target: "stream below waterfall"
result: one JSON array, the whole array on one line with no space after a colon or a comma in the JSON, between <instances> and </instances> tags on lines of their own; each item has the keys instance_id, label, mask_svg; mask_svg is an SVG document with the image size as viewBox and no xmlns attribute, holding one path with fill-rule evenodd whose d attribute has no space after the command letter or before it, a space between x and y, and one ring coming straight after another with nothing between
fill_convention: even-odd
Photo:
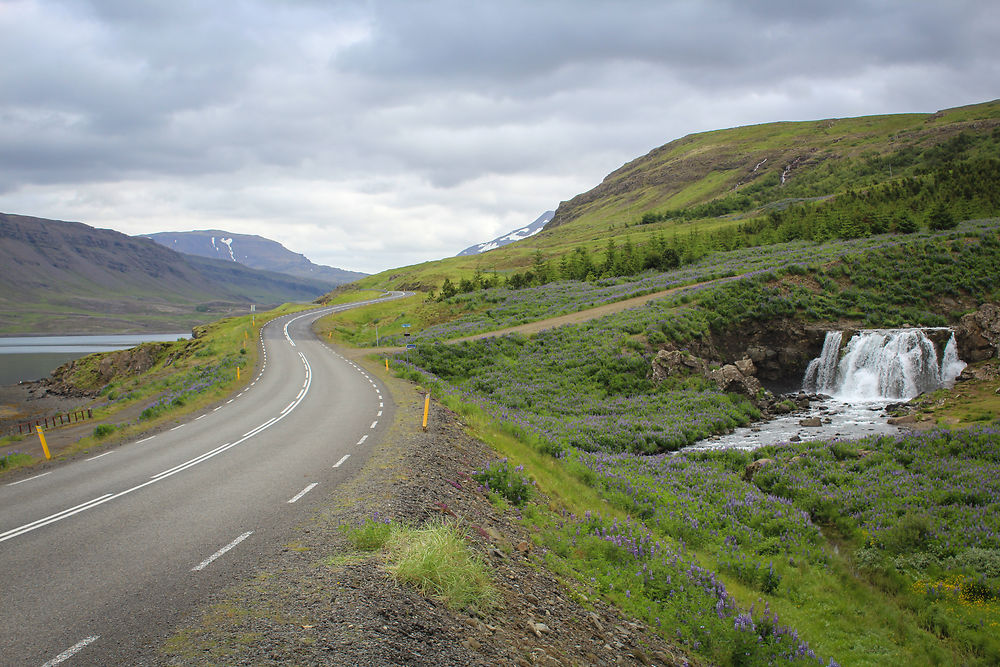
<instances>
[{"instance_id":1,"label":"stream below waterfall","mask_svg":"<svg viewBox=\"0 0 1000 667\"><path fill-rule=\"evenodd\" d=\"M769 445L799 440L836 439L853 439L876 435L894 434L899 432L899 427L887 423L888 416L883 408L892 401L885 400L872 402L864 401L848 403L832 398L814 402L809 409L777 417L769 421L738 428L731 433L702 440L682 450L689 451L729 448L750 450ZM799 421L819 417L823 423L818 427L803 427Z\"/></svg>"},{"instance_id":2,"label":"stream below waterfall","mask_svg":"<svg viewBox=\"0 0 1000 667\"><path fill-rule=\"evenodd\" d=\"M809 409L737 429L731 433L699 441L682 452L724 448L751 449L790 441L828 439L850 439L899 433L900 428L886 423L889 416L884 410L888 404L911 399L925 392L951 386L966 365L957 356L954 336L947 328L926 329L864 330L856 332L844 345L842 331L828 331L821 355L809 364L803 379L803 390L831 396L824 400L812 402ZM799 422L819 417L821 426L804 426Z\"/></svg>"}]
</instances>

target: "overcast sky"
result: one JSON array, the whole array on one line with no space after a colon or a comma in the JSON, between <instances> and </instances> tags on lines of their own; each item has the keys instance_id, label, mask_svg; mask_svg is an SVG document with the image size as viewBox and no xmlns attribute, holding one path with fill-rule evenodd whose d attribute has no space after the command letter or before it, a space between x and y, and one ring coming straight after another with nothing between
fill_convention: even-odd
<instances>
[{"instance_id":1,"label":"overcast sky","mask_svg":"<svg viewBox=\"0 0 1000 667\"><path fill-rule=\"evenodd\" d=\"M319 263L368 272L444 257L530 222L546 210L593 186L621 164L686 133L754 123L914 111L925 112L1000 98L1000 5L994 0L687 1L465 0L336 1L332 0L92 0L0 0L0 211L83 222L129 233L213 229L267 236Z\"/></svg>"}]
</instances>

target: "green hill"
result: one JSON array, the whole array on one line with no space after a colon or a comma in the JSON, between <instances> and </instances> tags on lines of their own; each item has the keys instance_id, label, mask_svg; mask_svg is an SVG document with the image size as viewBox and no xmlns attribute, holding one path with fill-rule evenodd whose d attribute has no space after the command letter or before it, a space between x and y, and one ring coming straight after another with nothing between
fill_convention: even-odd
<instances>
[{"instance_id":1,"label":"green hill","mask_svg":"<svg viewBox=\"0 0 1000 667\"><path fill-rule=\"evenodd\" d=\"M903 114L798 122L779 122L692 134L655 149L612 172L598 186L561 203L552 221L537 236L478 256L450 258L387 271L358 281L359 287L439 290L446 277L456 284L463 278L471 279L477 271L504 279L548 261L551 270L572 253L586 251L596 266L605 263L609 240L638 247L660 239L676 248L682 262L697 260L707 252L802 238L817 240L816 230L791 230L781 213L791 210L792 218L803 208L828 212L844 227L828 225L818 238L853 238L881 232L928 227L933 206L942 199L957 218L984 217L998 213L995 159L1000 155L1000 99L990 102L925 114ZM880 198L878 220L860 220L858 197ZM786 224L781 233L760 235L767 227L777 229ZM937 189L943 181L949 192L939 195ZM595 277L608 272L598 268Z\"/></svg>"}]
</instances>

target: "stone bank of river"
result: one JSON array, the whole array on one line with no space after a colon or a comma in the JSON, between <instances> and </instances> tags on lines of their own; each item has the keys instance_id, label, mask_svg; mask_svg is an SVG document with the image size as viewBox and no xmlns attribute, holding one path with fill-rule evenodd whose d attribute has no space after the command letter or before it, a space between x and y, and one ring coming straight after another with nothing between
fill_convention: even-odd
<instances>
[{"instance_id":1,"label":"stone bank of river","mask_svg":"<svg viewBox=\"0 0 1000 667\"><path fill-rule=\"evenodd\" d=\"M32 381L48 376L51 371L69 361L97 352L104 352L130 348L145 342L168 342L190 337L190 333L78 335L72 336L32 336L0 337L0 385L15 384L22 381Z\"/></svg>"}]
</instances>

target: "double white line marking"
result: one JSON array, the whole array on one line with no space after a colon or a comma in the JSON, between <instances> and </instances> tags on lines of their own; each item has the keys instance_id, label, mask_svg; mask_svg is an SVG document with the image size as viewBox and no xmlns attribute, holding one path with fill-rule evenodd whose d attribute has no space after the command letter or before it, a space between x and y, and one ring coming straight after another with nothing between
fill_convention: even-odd
<instances>
[{"instance_id":1,"label":"double white line marking","mask_svg":"<svg viewBox=\"0 0 1000 667\"><path fill-rule=\"evenodd\" d=\"M305 356L298 353L306 370L306 379L303 387L299 394L289 407L278 416L271 419L248 432L235 442L227 443L178 465L152 476L150 480L121 492L114 494L109 493L92 500L7 531L0 534L0 543L98 506L155 483L188 469L242 443L272 426L290 413L307 395L312 379L311 368Z\"/></svg>"}]
</instances>

